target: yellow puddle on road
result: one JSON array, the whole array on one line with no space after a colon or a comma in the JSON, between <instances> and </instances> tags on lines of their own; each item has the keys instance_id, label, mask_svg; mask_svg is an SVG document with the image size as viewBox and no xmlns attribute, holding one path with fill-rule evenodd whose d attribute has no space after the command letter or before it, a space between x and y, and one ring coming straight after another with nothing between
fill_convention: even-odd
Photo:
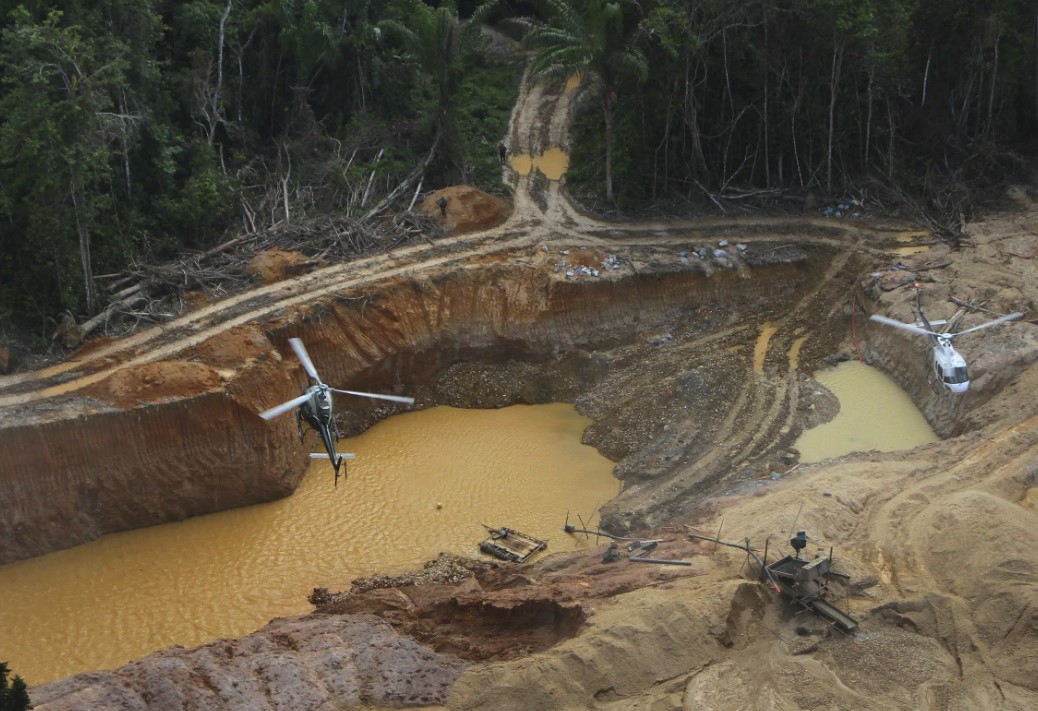
<instances>
[{"instance_id":1,"label":"yellow puddle on road","mask_svg":"<svg viewBox=\"0 0 1038 711\"><path fill-rule=\"evenodd\" d=\"M581 85L582 77L578 71L570 76L567 80L565 87L565 92L570 92L574 90Z\"/></svg>"},{"instance_id":2,"label":"yellow puddle on road","mask_svg":"<svg viewBox=\"0 0 1038 711\"><path fill-rule=\"evenodd\" d=\"M796 338L791 346L788 354L789 366L791 371L795 371L798 369L799 355L803 346L807 340L808 336L804 335Z\"/></svg>"},{"instance_id":3,"label":"yellow puddle on road","mask_svg":"<svg viewBox=\"0 0 1038 711\"><path fill-rule=\"evenodd\" d=\"M107 536L79 547L0 567L0 658L31 685L90 670L114 667L172 644L195 646L217 638L246 635L274 617L309 613L307 597L315 586L344 591L356 577L414 569L443 551L476 557L486 531L481 524L511 527L548 541L547 554L596 544L561 532L568 512L580 513L586 523L596 508L618 494L619 483L612 475L613 463L579 440L590 421L566 403L487 410L467 410L445 407L394 416L357 437L340 441L340 450L358 454L336 490L329 463L314 462L296 493L283 500Z\"/></svg>"},{"instance_id":4,"label":"yellow puddle on road","mask_svg":"<svg viewBox=\"0 0 1038 711\"><path fill-rule=\"evenodd\" d=\"M917 245L913 246L899 247L886 250L889 253L901 256L909 256L929 251L930 246L926 245Z\"/></svg>"},{"instance_id":5,"label":"yellow puddle on road","mask_svg":"<svg viewBox=\"0 0 1038 711\"><path fill-rule=\"evenodd\" d=\"M509 157L509 163L513 170L520 175L525 176L535 169L542 173L550 180L560 180L568 168L569 162L569 155L559 147L553 147L538 155L534 156L527 154L516 154Z\"/></svg>"},{"instance_id":6,"label":"yellow puddle on road","mask_svg":"<svg viewBox=\"0 0 1038 711\"><path fill-rule=\"evenodd\" d=\"M754 372L759 375L762 375L764 371L764 364L770 339L778 328L769 322L762 324L760 333L755 344L754 355Z\"/></svg>"},{"instance_id":7,"label":"yellow puddle on road","mask_svg":"<svg viewBox=\"0 0 1038 711\"><path fill-rule=\"evenodd\" d=\"M841 456L852 452L869 450L892 451L910 448L940 440L906 393L891 379L880 371L857 361L847 361L833 368L817 372L814 379L831 391L840 400L840 412L833 420L803 433L794 447L801 452L800 462L808 463Z\"/></svg>"},{"instance_id":8,"label":"yellow puddle on road","mask_svg":"<svg viewBox=\"0 0 1038 711\"><path fill-rule=\"evenodd\" d=\"M921 230L915 230L911 231L903 231L896 234L895 239L899 242L906 243L919 241L920 240L929 239L933 236L929 231Z\"/></svg>"}]
</instances>

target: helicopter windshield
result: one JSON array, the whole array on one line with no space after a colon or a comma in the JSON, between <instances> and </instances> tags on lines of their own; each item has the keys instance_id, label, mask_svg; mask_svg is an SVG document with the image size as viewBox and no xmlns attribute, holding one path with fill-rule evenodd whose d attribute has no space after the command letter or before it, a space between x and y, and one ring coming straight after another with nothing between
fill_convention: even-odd
<instances>
[{"instance_id":1,"label":"helicopter windshield","mask_svg":"<svg viewBox=\"0 0 1038 711\"><path fill-rule=\"evenodd\" d=\"M968 375L966 366L958 366L956 367L947 367L943 369L943 381L948 384L960 384L968 381Z\"/></svg>"}]
</instances>

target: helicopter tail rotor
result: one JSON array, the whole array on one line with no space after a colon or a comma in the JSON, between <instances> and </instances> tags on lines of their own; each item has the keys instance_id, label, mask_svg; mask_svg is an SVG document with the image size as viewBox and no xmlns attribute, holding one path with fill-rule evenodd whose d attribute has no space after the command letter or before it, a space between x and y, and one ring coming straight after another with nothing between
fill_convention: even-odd
<instances>
[{"instance_id":1,"label":"helicopter tail rotor","mask_svg":"<svg viewBox=\"0 0 1038 711\"><path fill-rule=\"evenodd\" d=\"M350 459L355 459L357 454L351 453L337 453L336 458L339 462ZM309 459L318 459L329 460L330 456L326 453L309 453Z\"/></svg>"}]
</instances>

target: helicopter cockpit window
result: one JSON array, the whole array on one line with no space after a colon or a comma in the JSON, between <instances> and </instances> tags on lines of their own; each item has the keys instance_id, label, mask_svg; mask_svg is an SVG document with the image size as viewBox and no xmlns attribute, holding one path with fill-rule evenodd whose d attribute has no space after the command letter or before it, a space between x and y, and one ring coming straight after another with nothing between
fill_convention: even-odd
<instances>
[{"instance_id":1,"label":"helicopter cockpit window","mask_svg":"<svg viewBox=\"0 0 1038 711\"><path fill-rule=\"evenodd\" d=\"M964 366L957 366L959 367L945 368L943 374L943 379L945 383L956 384L967 382L968 378L967 368Z\"/></svg>"}]
</instances>

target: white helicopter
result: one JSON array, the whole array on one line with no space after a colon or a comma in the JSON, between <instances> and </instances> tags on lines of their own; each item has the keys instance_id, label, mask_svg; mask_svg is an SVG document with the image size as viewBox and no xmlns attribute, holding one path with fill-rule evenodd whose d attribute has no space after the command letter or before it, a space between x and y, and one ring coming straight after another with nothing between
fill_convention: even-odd
<instances>
[{"instance_id":1,"label":"white helicopter","mask_svg":"<svg viewBox=\"0 0 1038 711\"><path fill-rule=\"evenodd\" d=\"M329 459L334 467L336 487L340 473L340 468L346 459L354 459L356 455L349 453L336 453L334 443L341 436L333 417L332 392L357 396L380 399L412 405L415 398L336 389L330 387L321 381L301 339L291 338L289 343L300 361L305 371L315 384L308 386L303 394L298 397L271 408L258 415L265 420L269 420L298 406L296 417L301 440L304 434L303 429L304 421L320 434L327 453L310 453L310 459Z\"/></svg>"},{"instance_id":2,"label":"white helicopter","mask_svg":"<svg viewBox=\"0 0 1038 711\"><path fill-rule=\"evenodd\" d=\"M920 323L908 324L877 314L870 316L871 320L915 333L928 336L933 349L933 365L936 378L950 391L957 394L966 392L969 387L969 379L966 361L959 352L955 350L951 343L954 338L972 332L1021 318L1023 314L1019 312L1011 313L956 333L943 333L934 331L934 325L942 325L948 323L943 320L931 322L926 319L919 302L919 288L917 284L916 299L916 310L920 319Z\"/></svg>"}]
</instances>

